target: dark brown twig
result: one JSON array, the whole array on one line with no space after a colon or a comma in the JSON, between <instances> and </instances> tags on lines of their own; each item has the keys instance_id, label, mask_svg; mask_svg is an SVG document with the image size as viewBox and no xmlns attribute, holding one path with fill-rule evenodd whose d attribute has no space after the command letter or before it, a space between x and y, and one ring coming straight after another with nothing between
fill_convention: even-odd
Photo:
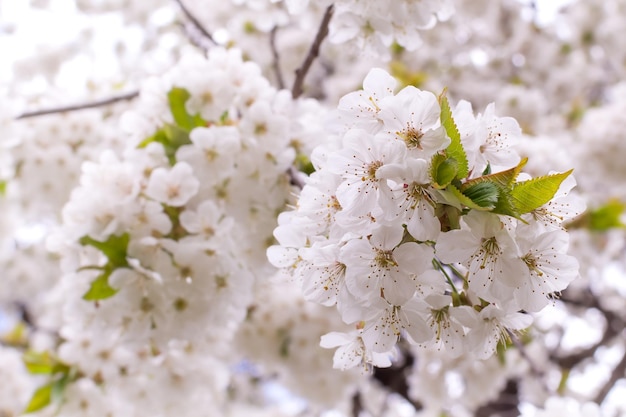
<instances>
[{"instance_id":1,"label":"dark brown twig","mask_svg":"<svg viewBox=\"0 0 626 417\"><path fill-rule=\"evenodd\" d=\"M593 308L602 313L606 321L606 327L601 339L592 345L569 355L561 356L554 354L551 355L551 360L558 364L561 368L570 369L587 359L593 357L594 353L599 347L607 344L616 337L624 326L623 320L614 313L603 308L596 296L590 290L576 295L578 297L572 297L568 292L564 293L560 300L570 307L575 307L587 309Z\"/></svg>"},{"instance_id":2,"label":"dark brown twig","mask_svg":"<svg viewBox=\"0 0 626 417\"><path fill-rule=\"evenodd\" d=\"M332 3L327 8L321 22L316 36L302 65L295 71L296 77L293 84L292 91L292 95L294 99L299 97L302 93L304 80L313 62L318 55L322 42L328 34L330 21L334 12L334 7Z\"/></svg>"},{"instance_id":3,"label":"dark brown twig","mask_svg":"<svg viewBox=\"0 0 626 417\"><path fill-rule=\"evenodd\" d=\"M199 21L184 4L181 0L175 0L178 4L183 12L186 16L201 33L214 44L217 44L211 34Z\"/></svg>"},{"instance_id":4,"label":"dark brown twig","mask_svg":"<svg viewBox=\"0 0 626 417\"><path fill-rule=\"evenodd\" d=\"M51 114L67 112L93 108L104 106L116 103L120 101L131 100L135 98L139 95L139 91L133 91L125 94L101 100L94 101L92 102L53 108L34 111L26 112L16 117L16 119L22 119L34 117Z\"/></svg>"},{"instance_id":5,"label":"dark brown twig","mask_svg":"<svg viewBox=\"0 0 626 417\"><path fill-rule=\"evenodd\" d=\"M273 57L273 68L277 81L279 89L283 89L285 87L284 80L280 66L280 59L278 51L276 45L276 35L278 28L277 26L274 26L270 32L270 45Z\"/></svg>"},{"instance_id":6,"label":"dark brown twig","mask_svg":"<svg viewBox=\"0 0 626 417\"><path fill-rule=\"evenodd\" d=\"M356 391L352 397L352 416L354 417L358 417L360 416L362 411L363 411L363 405L361 400L360 391Z\"/></svg>"},{"instance_id":7,"label":"dark brown twig","mask_svg":"<svg viewBox=\"0 0 626 417\"><path fill-rule=\"evenodd\" d=\"M491 401L479 407L474 413L474 417L515 416L519 415L518 407L519 403L519 395L518 382L513 379L509 379L505 387L500 393L497 399Z\"/></svg>"},{"instance_id":8,"label":"dark brown twig","mask_svg":"<svg viewBox=\"0 0 626 417\"><path fill-rule=\"evenodd\" d=\"M596 396L594 400L595 403L600 404L602 403L610 391L618 380L626 377L626 352L620 361L613 370L609 379L602 387Z\"/></svg>"}]
</instances>

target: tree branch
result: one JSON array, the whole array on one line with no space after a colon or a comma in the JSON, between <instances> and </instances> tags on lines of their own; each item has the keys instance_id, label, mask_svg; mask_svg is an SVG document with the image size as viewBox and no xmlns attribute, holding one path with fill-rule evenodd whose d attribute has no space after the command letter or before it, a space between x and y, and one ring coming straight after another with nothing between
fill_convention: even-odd
<instances>
[{"instance_id":1,"label":"tree branch","mask_svg":"<svg viewBox=\"0 0 626 417\"><path fill-rule=\"evenodd\" d=\"M373 378L379 382L383 386L391 393L395 393L399 395L409 402L417 410L422 409L422 405L409 396L409 386L407 380L407 374L411 371L413 364L416 359L406 348L400 347L404 356L404 360L399 363L394 363L391 367L385 368L374 368Z\"/></svg>"},{"instance_id":2,"label":"tree branch","mask_svg":"<svg viewBox=\"0 0 626 417\"><path fill-rule=\"evenodd\" d=\"M361 413L362 410L363 412L363 406L361 400L360 392L357 390L353 396L352 399L352 416L355 417L359 417Z\"/></svg>"},{"instance_id":3,"label":"tree branch","mask_svg":"<svg viewBox=\"0 0 626 417\"><path fill-rule=\"evenodd\" d=\"M601 404L604 400L617 381L622 378L626 377L626 352L620 361L613 370L609 379L602 387L596 396L594 400L597 404Z\"/></svg>"},{"instance_id":4,"label":"tree branch","mask_svg":"<svg viewBox=\"0 0 626 417\"><path fill-rule=\"evenodd\" d=\"M51 114L67 112L99 107L113 104L120 101L131 100L135 98L139 95L139 91L133 91L122 95L92 102L53 108L34 111L26 112L16 117L16 120Z\"/></svg>"},{"instance_id":5,"label":"tree branch","mask_svg":"<svg viewBox=\"0 0 626 417\"><path fill-rule=\"evenodd\" d=\"M302 91L304 80L313 62L318 55L320 47L323 41L328 34L330 21L334 12L334 5L330 4L327 8L321 22L316 36L302 65L295 71L296 77L292 89L292 95L294 99L299 97L302 93Z\"/></svg>"},{"instance_id":6,"label":"tree branch","mask_svg":"<svg viewBox=\"0 0 626 417\"><path fill-rule=\"evenodd\" d=\"M518 407L519 403L519 397L518 382L513 379L509 379L504 389L499 394L498 398L483 405L474 411L474 417L491 417L498 416L502 417L507 416L515 416L519 415L519 411Z\"/></svg>"},{"instance_id":7,"label":"tree branch","mask_svg":"<svg viewBox=\"0 0 626 417\"><path fill-rule=\"evenodd\" d=\"M175 0L178 4L185 15L200 32L208 39L214 44L217 44L212 35L199 21L184 4L181 0Z\"/></svg>"},{"instance_id":8,"label":"tree branch","mask_svg":"<svg viewBox=\"0 0 626 417\"><path fill-rule=\"evenodd\" d=\"M567 369L571 369L578 364L588 358L592 357L595 352L599 347L607 344L619 334L620 330L624 328L624 321L616 314L602 307L597 299L590 290L581 294L576 298L569 296L569 293L564 293L560 300L570 307L577 307L587 309L592 308L596 309L602 313L606 321L606 327L601 339L589 347L571 354L564 356L551 355L550 359L552 360L562 368Z\"/></svg>"},{"instance_id":9,"label":"tree branch","mask_svg":"<svg viewBox=\"0 0 626 417\"><path fill-rule=\"evenodd\" d=\"M279 27L274 26L270 32L270 45L273 57L273 68L277 81L279 89L283 89L285 86L283 77L282 72L280 66L280 59L278 51L275 43L276 37L276 33Z\"/></svg>"}]
</instances>

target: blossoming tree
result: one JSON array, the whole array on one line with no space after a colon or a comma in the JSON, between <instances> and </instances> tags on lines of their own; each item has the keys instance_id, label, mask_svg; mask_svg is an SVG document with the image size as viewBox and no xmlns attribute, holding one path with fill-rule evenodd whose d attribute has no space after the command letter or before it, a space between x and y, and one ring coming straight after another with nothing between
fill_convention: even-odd
<instances>
[{"instance_id":1,"label":"blossoming tree","mask_svg":"<svg viewBox=\"0 0 626 417\"><path fill-rule=\"evenodd\" d=\"M214 1L189 0L140 2L78 0L68 3L45 1L0 6L6 17L0 28L1 45L23 45L1 77L3 99L0 109L3 138L0 186L3 210L0 306L0 416L127 416L626 416L623 399L626 368L623 210L626 199L623 171L624 48L618 36L626 21L626 1L573 2L546 25L540 3L437 0L364 1L252 0ZM43 32L20 15L60 33L64 24L74 28L68 42L36 36Z\"/></svg>"}]
</instances>

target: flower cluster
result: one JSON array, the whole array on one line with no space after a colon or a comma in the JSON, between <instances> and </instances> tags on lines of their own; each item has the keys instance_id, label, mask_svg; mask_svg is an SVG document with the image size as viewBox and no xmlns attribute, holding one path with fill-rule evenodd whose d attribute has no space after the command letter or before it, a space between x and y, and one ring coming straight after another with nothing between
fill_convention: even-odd
<instances>
[{"instance_id":1,"label":"flower cluster","mask_svg":"<svg viewBox=\"0 0 626 417\"><path fill-rule=\"evenodd\" d=\"M432 28L438 20L446 20L453 14L454 8L451 1L430 0L417 2L409 0L395 1L386 3L358 0L340 0L334 2L335 12L335 17L330 26L330 38L333 43L356 42L360 47L385 57L389 57L389 49L394 42L411 51L416 50L420 44L420 36L419 31ZM309 7L309 0L284 0L290 14L300 14ZM321 2L316 2L315 6L319 8ZM321 4L326 5L332 3L326 1Z\"/></svg>"},{"instance_id":2,"label":"flower cluster","mask_svg":"<svg viewBox=\"0 0 626 417\"><path fill-rule=\"evenodd\" d=\"M295 136L306 139L307 133L295 114L300 104L293 102L289 93L272 88L255 64L244 62L239 51L214 48L208 60L197 55L187 55L178 66L160 78L149 80L144 87L136 110L125 115L122 124L133 134L123 155L105 151L97 162L84 162L80 182L63 211L63 228L48 244L63 255L64 276L58 290L65 299L59 359L81 370L83 376L95 380L105 379L111 387L117 386L120 378L127 380L149 373L155 381L173 373L182 379L188 371L171 358L189 354L229 360L228 345L247 312L256 279L273 272L264 255L276 223L276 213L284 209L293 189L288 173L297 152L290 144ZM200 390L213 382L195 383ZM76 390L88 382L75 383Z\"/></svg>"},{"instance_id":3,"label":"flower cluster","mask_svg":"<svg viewBox=\"0 0 626 417\"><path fill-rule=\"evenodd\" d=\"M330 40L334 43L342 43L348 41L354 41L361 46L381 56L388 57L391 45L395 42L407 50L414 51L421 45L419 31L432 28L438 20L445 20L449 18L454 9L450 1L396 1L388 3L353 0L345 0L336 3L337 17L330 25Z\"/></svg>"},{"instance_id":4,"label":"flower cluster","mask_svg":"<svg viewBox=\"0 0 626 417\"><path fill-rule=\"evenodd\" d=\"M271 262L302 281L302 289L306 299L327 306L336 306L344 322L355 327L350 334L332 332L322 338L322 347L339 347L335 355L335 367L348 368L363 363L386 367L401 335L416 345L445 347L452 356L467 352L481 359L492 355L498 343L512 331L526 329L533 319L526 312L538 312L579 274L576 259L567 255L568 235L561 223L574 215L577 205L567 193L574 184L567 171L532 179L521 173L524 163L511 146L522 134L515 119L495 116L493 104L476 117L469 103L461 101L452 112L446 98L409 86L394 94L396 80L384 71L376 68L364 79L363 90L348 94L341 99L334 128L339 138L313 151L312 160L316 171L310 176L294 211L283 213L274 234L280 244L267 250Z\"/></svg>"}]
</instances>

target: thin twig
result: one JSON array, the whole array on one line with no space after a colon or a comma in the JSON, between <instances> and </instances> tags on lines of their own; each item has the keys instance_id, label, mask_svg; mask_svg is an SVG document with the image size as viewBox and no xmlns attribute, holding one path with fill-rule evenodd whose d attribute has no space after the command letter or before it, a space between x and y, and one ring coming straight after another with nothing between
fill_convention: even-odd
<instances>
[{"instance_id":1,"label":"thin twig","mask_svg":"<svg viewBox=\"0 0 626 417\"><path fill-rule=\"evenodd\" d=\"M22 119L45 115L86 109L104 106L116 103L120 101L131 100L135 98L139 95L139 91L133 91L125 94L101 100L94 101L92 102L53 108L34 111L26 112L16 117L16 119Z\"/></svg>"},{"instance_id":2,"label":"thin twig","mask_svg":"<svg viewBox=\"0 0 626 417\"><path fill-rule=\"evenodd\" d=\"M280 66L280 59L278 51L276 45L276 33L278 29L278 26L274 26L270 32L270 45L273 57L273 68L277 81L279 89L283 89L285 86L283 77L282 72Z\"/></svg>"},{"instance_id":3,"label":"thin twig","mask_svg":"<svg viewBox=\"0 0 626 417\"><path fill-rule=\"evenodd\" d=\"M316 36L302 65L295 71L296 77L292 89L292 94L293 98L298 98L302 93L302 91L304 80L313 62L319 54L320 47L323 41L328 34L330 21L334 12L334 5L330 4L327 8L321 22Z\"/></svg>"},{"instance_id":4,"label":"thin twig","mask_svg":"<svg viewBox=\"0 0 626 417\"><path fill-rule=\"evenodd\" d=\"M363 411L363 405L361 399L360 392L356 391L352 397L352 416L354 417L358 417L360 416L362 411Z\"/></svg>"},{"instance_id":5,"label":"thin twig","mask_svg":"<svg viewBox=\"0 0 626 417\"><path fill-rule=\"evenodd\" d=\"M178 22L177 25L180 26L192 44L207 53L209 49L207 46L207 42L205 37L198 30L195 26L190 25L186 22Z\"/></svg>"},{"instance_id":6,"label":"thin twig","mask_svg":"<svg viewBox=\"0 0 626 417\"><path fill-rule=\"evenodd\" d=\"M199 21L183 3L182 0L175 0L178 4L183 12L186 16L201 33L214 44L217 44L211 34Z\"/></svg>"},{"instance_id":7,"label":"thin twig","mask_svg":"<svg viewBox=\"0 0 626 417\"><path fill-rule=\"evenodd\" d=\"M600 404L602 403L617 381L622 378L626 377L626 352L620 361L613 370L613 371L609 379L603 386L596 396L594 400L595 403Z\"/></svg>"}]
</instances>

